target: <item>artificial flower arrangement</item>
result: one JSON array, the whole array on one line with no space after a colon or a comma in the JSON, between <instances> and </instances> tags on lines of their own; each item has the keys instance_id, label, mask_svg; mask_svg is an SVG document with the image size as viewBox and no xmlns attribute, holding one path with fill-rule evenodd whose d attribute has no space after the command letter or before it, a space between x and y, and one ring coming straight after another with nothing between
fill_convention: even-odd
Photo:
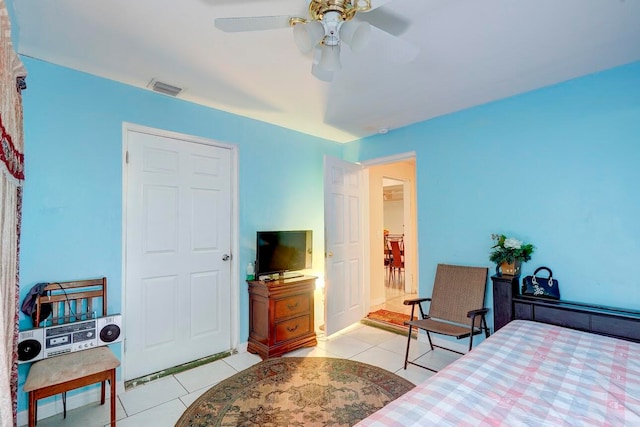
<instances>
[{"instance_id":1,"label":"artificial flower arrangement","mask_svg":"<svg viewBox=\"0 0 640 427\"><path fill-rule=\"evenodd\" d=\"M497 242L495 245L491 247L492 251L489 259L498 265L505 263L512 264L516 261L526 262L530 260L535 248L532 244L525 244L521 241L510 237L509 238L502 234L492 234L491 239Z\"/></svg>"}]
</instances>

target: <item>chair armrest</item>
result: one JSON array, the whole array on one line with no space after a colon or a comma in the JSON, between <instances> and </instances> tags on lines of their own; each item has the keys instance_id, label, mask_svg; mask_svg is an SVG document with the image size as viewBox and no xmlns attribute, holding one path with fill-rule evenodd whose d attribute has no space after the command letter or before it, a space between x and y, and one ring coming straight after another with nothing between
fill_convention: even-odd
<instances>
[{"instance_id":1,"label":"chair armrest","mask_svg":"<svg viewBox=\"0 0 640 427\"><path fill-rule=\"evenodd\" d=\"M478 315L483 315L487 314L489 309L487 308L484 308L480 309L472 310L467 313L467 317L474 317Z\"/></svg>"},{"instance_id":2,"label":"chair armrest","mask_svg":"<svg viewBox=\"0 0 640 427\"><path fill-rule=\"evenodd\" d=\"M404 300L403 303L405 305L413 305L423 303L421 302L431 301L431 298L415 298L417 299L412 299Z\"/></svg>"}]
</instances>

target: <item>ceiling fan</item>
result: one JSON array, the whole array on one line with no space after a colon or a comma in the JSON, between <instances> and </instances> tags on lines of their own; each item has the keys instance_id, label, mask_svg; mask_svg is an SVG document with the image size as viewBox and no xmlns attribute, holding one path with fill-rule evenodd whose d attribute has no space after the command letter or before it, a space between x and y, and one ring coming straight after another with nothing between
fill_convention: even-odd
<instances>
[{"instance_id":1,"label":"ceiling fan","mask_svg":"<svg viewBox=\"0 0 640 427\"><path fill-rule=\"evenodd\" d=\"M394 57L402 62L409 62L417 56L418 50L416 46L393 35L356 17L358 13L371 11L384 4L389 0L379 0L372 6L372 0L308 0L309 18L287 15L271 16L216 18L215 25L218 29L227 32L257 31L293 27L294 42L302 53L314 52L312 74L320 80L331 81L335 72L341 69L340 52L343 41L354 53L363 50L367 45L372 31L377 32L394 43Z\"/></svg>"}]
</instances>

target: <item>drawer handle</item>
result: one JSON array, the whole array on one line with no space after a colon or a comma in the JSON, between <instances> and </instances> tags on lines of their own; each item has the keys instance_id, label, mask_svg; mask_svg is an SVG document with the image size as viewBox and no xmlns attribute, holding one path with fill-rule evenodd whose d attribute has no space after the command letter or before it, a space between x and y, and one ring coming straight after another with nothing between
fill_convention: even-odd
<instances>
[{"instance_id":1,"label":"drawer handle","mask_svg":"<svg viewBox=\"0 0 640 427\"><path fill-rule=\"evenodd\" d=\"M289 332L293 332L297 330L299 326L299 324L296 324L296 326L292 328L288 326L286 328Z\"/></svg>"},{"instance_id":2,"label":"drawer handle","mask_svg":"<svg viewBox=\"0 0 640 427\"><path fill-rule=\"evenodd\" d=\"M287 307L291 310L293 310L297 308L299 304L299 302L296 302L296 303L292 305L288 303L287 302Z\"/></svg>"}]
</instances>

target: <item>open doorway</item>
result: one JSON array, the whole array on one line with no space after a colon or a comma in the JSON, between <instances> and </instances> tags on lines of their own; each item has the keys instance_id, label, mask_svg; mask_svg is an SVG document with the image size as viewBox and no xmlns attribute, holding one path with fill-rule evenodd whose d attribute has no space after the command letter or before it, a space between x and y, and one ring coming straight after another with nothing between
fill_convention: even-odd
<instances>
[{"instance_id":1,"label":"open doorway","mask_svg":"<svg viewBox=\"0 0 640 427\"><path fill-rule=\"evenodd\" d=\"M370 317L371 312L391 307L398 312L405 309L403 300L417 296L418 282L418 266L415 153L406 153L390 157L375 159L358 165L325 156L325 284L322 295L317 300L324 316L317 319L319 325L324 324L327 336L365 317ZM384 206L383 181L386 177L402 182L403 204L403 254L404 268L402 272L402 286L397 286L393 295L387 295L385 287L387 277L385 271ZM339 252L345 236L358 236L357 245L352 245L357 255L352 255L349 263L344 263ZM350 195L351 204L339 203L340 215L336 216L331 213L334 200L345 200L343 192L333 186L350 181L349 190L357 192ZM358 315L345 322L337 322L336 308L353 307ZM340 269L346 265L358 268L355 275L347 274ZM358 226L357 233L349 233L344 230L345 225ZM347 165L354 168L353 172L346 173ZM357 186L357 191L352 188L354 183L365 183ZM344 283L351 285L347 292ZM356 169L364 173L359 177ZM335 327L329 327L332 320ZM349 206L349 212L344 211Z\"/></svg>"},{"instance_id":2,"label":"open doorway","mask_svg":"<svg viewBox=\"0 0 640 427\"><path fill-rule=\"evenodd\" d=\"M403 300L416 297L418 288L417 243L415 171L415 158L411 157L403 160L382 164L372 165L367 168L369 181L369 207L371 248L370 259L370 307L368 316L381 310L388 312L406 314L410 313L410 307L403 304Z\"/></svg>"}]
</instances>

